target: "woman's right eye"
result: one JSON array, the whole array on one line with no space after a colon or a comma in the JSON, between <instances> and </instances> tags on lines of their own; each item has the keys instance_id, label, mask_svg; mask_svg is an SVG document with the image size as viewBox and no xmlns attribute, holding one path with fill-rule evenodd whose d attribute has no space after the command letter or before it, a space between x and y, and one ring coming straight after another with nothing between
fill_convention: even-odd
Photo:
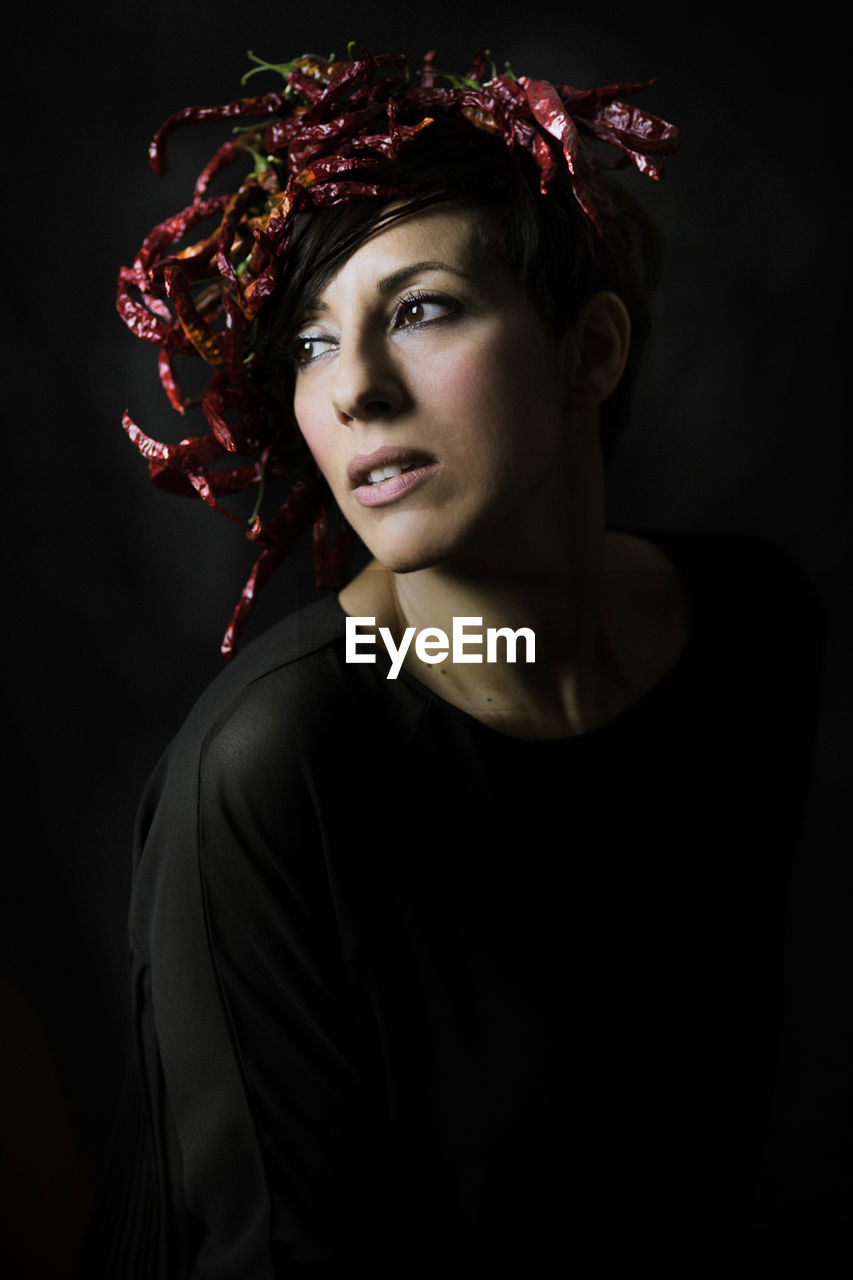
<instances>
[{"instance_id":1,"label":"woman's right eye","mask_svg":"<svg viewBox=\"0 0 853 1280\"><path fill-rule=\"evenodd\" d=\"M305 366L321 355L334 344L331 338L320 335L299 335L294 341L291 348L292 359L297 367Z\"/></svg>"}]
</instances>

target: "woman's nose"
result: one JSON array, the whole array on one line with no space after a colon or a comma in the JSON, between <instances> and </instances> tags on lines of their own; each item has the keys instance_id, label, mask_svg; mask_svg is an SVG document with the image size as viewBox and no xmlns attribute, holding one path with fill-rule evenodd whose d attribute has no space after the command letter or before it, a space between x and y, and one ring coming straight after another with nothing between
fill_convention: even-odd
<instances>
[{"instance_id":1,"label":"woman's nose","mask_svg":"<svg viewBox=\"0 0 853 1280\"><path fill-rule=\"evenodd\" d=\"M339 348L331 391L332 404L339 421L345 426L354 420L369 421L394 416L404 405L408 396L404 380L383 340L377 336L362 336L351 341L343 340Z\"/></svg>"}]
</instances>

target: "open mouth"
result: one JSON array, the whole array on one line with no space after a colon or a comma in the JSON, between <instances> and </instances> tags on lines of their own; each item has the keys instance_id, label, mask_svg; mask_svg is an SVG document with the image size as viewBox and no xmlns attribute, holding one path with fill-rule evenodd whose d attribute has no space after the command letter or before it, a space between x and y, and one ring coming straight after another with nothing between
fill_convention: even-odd
<instances>
[{"instance_id":1,"label":"open mouth","mask_svg":"<svg viewBox=\"0 0 853 1280\"><path fill-rule=\"evenodd\" d=\"M357 455L351 460L348 469L348 477L353 488L366 485L377 485L423 466L433 463L434 459L424 452L398 445L386 445L369 454Z\"/></svg>"},{"instance_id":2,"label":"open mouth","mask_svg":"<svg viewBox=\"0 0 853 1280\"><path fill-rule=\"evenodd\" d=\"M350 463L348 473L355 500L362 506L379 506L393 502L409 493L432 475L438 467L436 460L425 453L400 446L386 446L367 455L358 455Z\"/></svg>"},{"instance_id":3,"label":"open mouth","mask_svg":"<svg viewBox=\"0 0 853 1280\"><path fill-rule=\"evenodd\" d=\"M402 465L391 465L373 468L368 474L366 478L367 483L373 485L381 483L384 480L389 479L414 469L416 464L412 463L407 463Z\"/></svg>"}]
</instances>

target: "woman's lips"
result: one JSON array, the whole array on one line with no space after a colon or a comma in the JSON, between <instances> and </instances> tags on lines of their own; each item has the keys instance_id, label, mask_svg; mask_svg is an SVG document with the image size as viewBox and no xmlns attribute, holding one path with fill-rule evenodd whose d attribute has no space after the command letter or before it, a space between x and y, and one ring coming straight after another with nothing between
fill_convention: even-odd
<instances>
[{"instance_id":1,"label":"woman's lips","mask_svg":"<svg viewBox=\"0 0 853 1280\"><path fill-rule=\"evenodd\" d=\"M430 477L438 467L438 463L426 453L401 446L385 446L370 454L358 455L351 460L348 469L348 475L355 500L365 506L380 506L393 502L409 493ZM373 482L369 479L371 472L392 467L406 468L393 476Z\"/></svg>"},{"instance_id":2,"label":"woman's lips","mask_svg":"<svg viewBox=\"0 0 853 1280\"><path fill-rule=\"evenodd\" d=\"M359 485L353 490L353 496L362 506L380 506L390 503L407 494L431 476L438 469L438 464L434 462L419 466L378 482Z\"/></svg>"}]
</instances>

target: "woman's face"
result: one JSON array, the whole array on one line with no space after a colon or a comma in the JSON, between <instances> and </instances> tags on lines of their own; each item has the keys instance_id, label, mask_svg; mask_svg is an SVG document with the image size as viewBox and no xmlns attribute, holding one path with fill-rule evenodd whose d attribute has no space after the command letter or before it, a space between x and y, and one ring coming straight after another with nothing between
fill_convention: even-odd
<instances>
[{"instance_id":1,"label":"woman's face","mask_svg":"<svg viewBox=\"0 0 853 1280\"><path fill-rule=\"evenodd\" d=\"M562 458L566 419L562 344L551 336L510 269L484 251L477 234L477 213L443 207L412 215L374 235L352 255L306 311L294 344L297 366L294 405L297 422L344 515L380 563L398 573L424 568L464 555L491 560L527 540L561 497Z\"/></svg>"}]
</instances>

